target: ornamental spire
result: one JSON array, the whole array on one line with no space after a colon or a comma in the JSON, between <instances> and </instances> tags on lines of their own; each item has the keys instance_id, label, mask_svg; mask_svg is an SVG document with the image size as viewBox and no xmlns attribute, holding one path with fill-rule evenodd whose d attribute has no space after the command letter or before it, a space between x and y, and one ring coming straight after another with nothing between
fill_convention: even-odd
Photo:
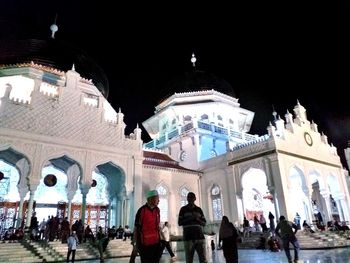
<instances>
[{"instance_id":1,"label":"ornamental spire","mask_svg":"<svg viewBox=\"0 0 350 263\"><path fill-rule=\"evenodd\" d=\"M196 66L195 64L197 59L196 58L194 53L192 53L192 56L191 61L193 65L194 69Z\"/></svg>"}]
</instances>

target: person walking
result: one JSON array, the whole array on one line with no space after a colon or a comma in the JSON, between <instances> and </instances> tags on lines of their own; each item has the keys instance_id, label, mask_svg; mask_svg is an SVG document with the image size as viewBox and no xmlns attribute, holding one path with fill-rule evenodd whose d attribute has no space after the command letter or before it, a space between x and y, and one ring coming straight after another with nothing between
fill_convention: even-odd
<instances>
[{"instance_id":1,"label":"person walking","mask_svg":"<svg viewBox=\"0 0 350 263\"><path fill-rule=\"evenodd\" d=\"M268 228L267 230L266 220L263 214L260 214L260 218L259 221L261 228L264 233L267 232Z\"/></svg>"},{"instance_id":2,"label":"person walking","mask_svg":"<svg viewBox=\"0 0 350 263\"><path fill-rule=\"evenodd\" d=\"M183 235L186 263L193 263L194 253L196 251L198 255L199 261L201 263L207 263L206 252L206 246L205 239L203 231L203 227L205 226L206 222L202 209L195 204L196 196L193 192L189 192L187 195L188 204L182 207L179 212L178 221L178 226L183 226Z\"/></svg>"},{"instance_id":3,"label":"person walking","mask_svg":"<svg viewBox=\"0 0 350 263\"><path fill-rule=\"evenodd\" d=\"M169 225L167 221L166 221L161 231L163 239L162 241L169 254L171 258L171 262L174 262L176 258L174 253L173 253L172 249L170 245L170 234Z\"/></svg>"},{"instance_id":4,"label":"person walking","mask_svg":"<svg viewBox=\"0 0 350 263\"><path fill-rule=\"evenodd\" d=\"M78 243L78 238L75 232L76 231L72 231L72 234L68 237L67 242L68 245L67 260L66 262L69 262L70 258L71 253L72 255L72 260L71 262L75 263L75 255Z\"/></svg>"},{"instance_id":5,"label":"person walking","mask_svg":"<svg viewBox=\"0 0 350 263\"><path fill-rule=\"evenodd\" d=\"M294 250L294 262L298 262L300 246L295 234L296 234L298 230L298 226L295 224L291 222L286 220L285 216L281 215L279 219L279 222L276 227L275 231L276 235L280 237L281 238L283 243L283 247L289 263L293 263L289 248L289 243L293 244Z\"/></svg>"},{"instance_id":6,"label":"person walking","mask_svg":"<svg viewBox=\"0 0 350 263\"><path fill-rule=\"evenodd\" d=\"M219 232L219 243L220 245L222 241L222 246L223 252L226 262L227 263L238 263L238 257L237 242L238 234L237 230L234 226L229 220L227 216L223 216L222 219Z\"/></svg>"},{"instance_id":7,"label":"person walking","mask_svg":"<svg viewBox=\"0 0 350 263\"><path fill-rule=\"evenodd\" d=\"M270 228L270 232L272 232L272 234L275 230L275 225L274 218L275 218L273 214L270 212L269 211L268 219L269 217Z\"/></svg>"},{"instance_id":8,"label":"person walking","mask_svg":"<svg viewBox=\"0 0 350 263\"><path fill-rule=\"evenodd\" d=\"M243 226L243 237L249 237L250 231L250 226L249 222L245 216L244 215Z\"/></svg>"},{"instance_id":9,"label":"person walking","mask_svg":"<svg viewBox=\"0 0 350 263\"><path fill-rule=\"evenodd\" d=\"M160 233L160 210L158 207L159 200L159 196L157 190L152 190L147 192L146 197L147 199L147 203L139 208L136 214L135 220L134 233L134 240L136 248L139 253L142 263L159 263L164 248L161 244Z\"/></svg>"}]
</instances>

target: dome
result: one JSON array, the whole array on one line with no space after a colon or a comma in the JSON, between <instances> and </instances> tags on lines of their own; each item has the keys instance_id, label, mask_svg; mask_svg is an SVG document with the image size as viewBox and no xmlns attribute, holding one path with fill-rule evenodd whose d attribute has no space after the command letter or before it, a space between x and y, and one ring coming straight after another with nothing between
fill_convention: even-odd
<instances>
[{"instance_id":1,"label":"dome","mask_svg":"<svg viewBox=\"0 0 350 263\"><path fill-rule=\"evenodd\" d=\"M80 49L77 48L65 42L53 39L43 40L32 39L26 40L10 40L0 40L0 64L30 63L32 61L35 63L65 71L71 70L74 63L76 71L84 78L91 79L94 84L107 99L109 91L109 86L107 77L102 69L93 59Z\"/></svg>"},{"instance_id":2,"label":"dome","mask_svg":"<svg viewBox=\"0 0 350 263\"><path fill-rule=\"evenodd\" d=\"M204 71L195 70L195 71L185 73L183 76L180 76L173 79L167 84L165 89L161 92L162 98L160 99L165 99L174 94L174 93L178 93L198 91L209 90L213 89L217 91L233 97L235 97L234 91L231 85L225 80L218 77L213 74L204 72Z\"/></svg>"}]
</instances>

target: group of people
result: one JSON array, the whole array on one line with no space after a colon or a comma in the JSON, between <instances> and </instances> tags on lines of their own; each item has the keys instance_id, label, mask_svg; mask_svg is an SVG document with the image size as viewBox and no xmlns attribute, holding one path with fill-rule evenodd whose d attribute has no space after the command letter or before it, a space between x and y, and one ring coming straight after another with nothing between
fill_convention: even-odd
<instances>
[{"instance_id":1,"label":"group of people","mask_svg":"<svg viewBox=\"0 0 350 263\"><path fill-rule=\"evenodd\" d=\"M159 226L160 222L160 211L158 207L159 200L158 191L152 190L146 194L147 203L139 208L136 214L135 220L134 237L134 247L129 263L135 262L135 258L138 252L142 263L158 263L162 256L164 248L168 250L171 260L175 261L175 256L169 243L170 237L168 222L166 222L161 230ZM196 252L200 263L207 263L206 244L203 228L206 224L206 220L203 212L201 208L195 204L196 196L192 191L187 194L187 200L188 204L182 207L179 212L178 219L178 225L183 227L183 238L186 262L193 263L194 255ZM238 231L230 221L227 216L223 216L220 228L219 239L219 244L222 248L226 262L238 262L237 240L238 236Z\"/></svg>"},{"instance_id":2,"label":"group of people","mask_svg":"<svg viewBox=\"0 0 350 263\"><path fill-rule=\"evenodd\" d=\"M253 227L251 227L251 225L248 219L244 215L243 224L243 236L245 237L249 237L250 233L253 232L260 232L260 230L264 233L269 232L267 231L273 232L275 228L274 216L270 211L268 216L270 227L269 229L267 226L267 222L263 214L259 214L261 215L259 216L256 214L254 215L253 220Z\"/></svg>"}]
</instances>

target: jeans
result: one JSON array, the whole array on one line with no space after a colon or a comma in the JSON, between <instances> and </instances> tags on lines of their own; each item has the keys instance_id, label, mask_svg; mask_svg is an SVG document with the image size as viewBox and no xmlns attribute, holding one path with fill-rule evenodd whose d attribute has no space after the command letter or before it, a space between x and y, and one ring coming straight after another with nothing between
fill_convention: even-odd
<instances>
[{"instance_id":1,"label":"jeans","mask_svg":"<svg viewBox=\"0 0 350 263\"><path fill-rule=\"evenodd\" d=\"M283 247L285 251L285 253L290 263L292 260L289 247L289 243L291 243L293 245L294 249L294 260L298 260L298 255L300 248L298 241L295 236L291 237L282 237L283 245Z\"/></svg>"},{"instance_id":2,"label":"jeans","mask_svg":"<svg viewBox=\"0 0 350 263\"><path fill-rule=\"evenodd\" d=\"M206 258L206 243L205 239L200 239L202 240L194 240L184 241L184 246L186 259L186 263L193 263L194 253L196 251L198 255L199 261L201 263L206 263L208 262Z\"/></svg>"},{"instance_id":3,"label":"jeans","mask_svg":"<svg viewBox=\"0 0 350 263\"><path fill-rule=\"evenodd\" d=\"M67 262L69 262L70 254L72 254L72 262L74 263L75 261L75 254L76 250L70 250L69 248L67 255Z\"/></svg>"}]
</instances>

